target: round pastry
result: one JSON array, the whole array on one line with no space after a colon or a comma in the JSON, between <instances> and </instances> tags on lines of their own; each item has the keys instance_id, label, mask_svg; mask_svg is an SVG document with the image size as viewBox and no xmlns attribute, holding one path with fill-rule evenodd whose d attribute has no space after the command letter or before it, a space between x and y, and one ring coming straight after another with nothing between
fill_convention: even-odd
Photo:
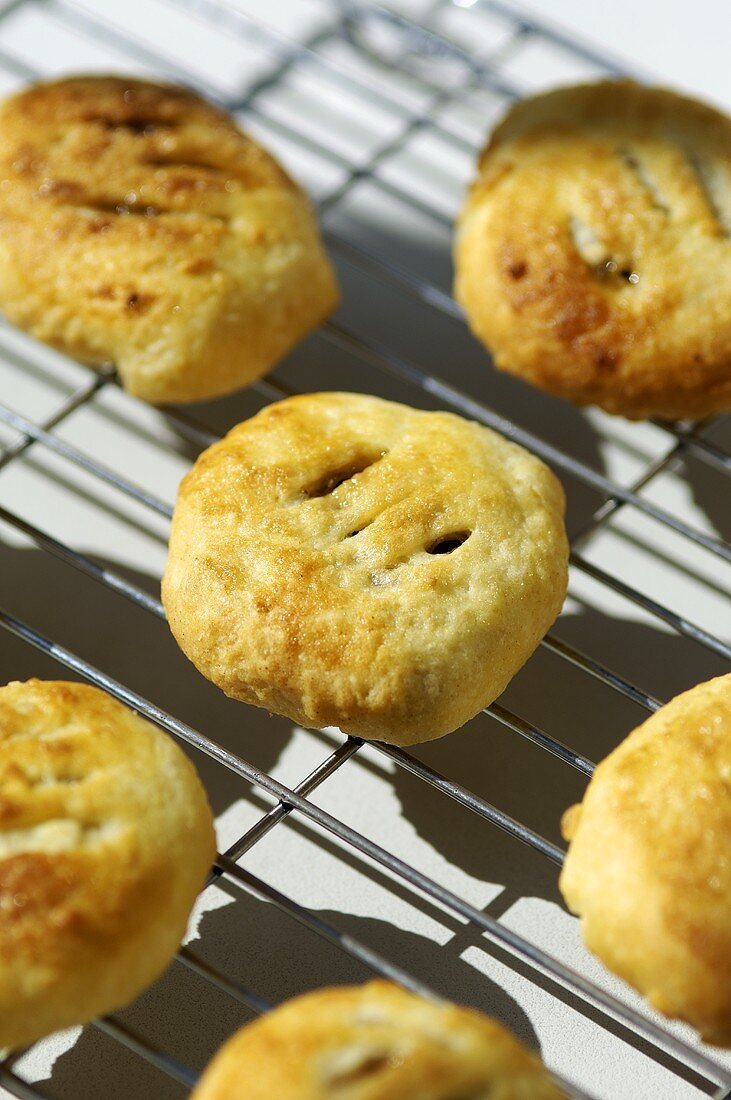
<instances>
[{"instance_id":1,"label":"round pastry","mask_svg":"<svg viewBox=\"0 0 731 1100\"><path fill-rule=\"evenodd\" d=\"M731 120L712 108L668 91L624 81L560 89L515 105L495 131L480 160L478 173L458 222L455 294L466 310L473 333L490 348L497 366L577 404L594 404L627 417L698 418L731 407Z\"/></svg>"},{"instance_id":2,"label":"round pastry","mask_svg":"<svg viewBox=\"0 0 731 1100\"><path fill-rule=\"evenodd\" d=\"M181 943L191 908L216 854L211 812L193 765L169 737L100 691L77 683L30 681L0 687L0 1048L14 1048L125 1005L160 975Z\"/></svg>"},{"instance_id":3,"label":"round pastry","mask_svg":"<svg viewBox=\"0 0 731 1100\"><path fill-rule=\"evenodd\" d=\"M425 1000L384 981L375 981L362 986L321 989L293 999L238 1032L217 1053L193 1093L193 1100L348 1100L477 1100L560 1100L563 1096L539 1060L498 1023L471 1009Z\"/></svg>"},{"instance_id":4,"label":"round pastry","mask_svg":"<svg viewBox=\"0 0 731 1100\"><path fill-rule=\"evenodd\" d=\"M151 402L183 402L210 398L244 386L267 370L335 307L338 292L306 197L270 155L237 128L229 116L186 89L123 78L90 76L35 85L6 101L0 109L0 306L11 321L66 353L91 364L114 362L128 391Z\"/></svg>"},{"instance_id":5,"label":"round pastry","mask_svg":"<svg viewBox=\"0 0 731 1100\"><path fill-rule=\"evenodd\" d=\"M303 395L270 405L205 452L181 484L172 527L169 557L163 581L163 600L173 634L196 667L230 696L264 707L311 728L335 725L354 735L405 744L436 738L460 726L500 694L561 610L567 583L567 545L563 522L564 497L559 482L541 462L486 428L448 413L420 411L372 397L341 392Z\"/></svg>"},{"instance_id":6,"label":"round pastry","mask_svg":"<svg viewBox=\"0 0 731 1100\"><path fill-rule=\"evenodd\" d=\"M656 1009L691 1023L707 1042L731 1046L731 674L699 685L672 700L637 729L599 765L580 806L574 806L563 816L564 835L571 843L559 882L569 909L581 916L584 940L608 967L643 993Z\"/></svg>"}]
</instances>

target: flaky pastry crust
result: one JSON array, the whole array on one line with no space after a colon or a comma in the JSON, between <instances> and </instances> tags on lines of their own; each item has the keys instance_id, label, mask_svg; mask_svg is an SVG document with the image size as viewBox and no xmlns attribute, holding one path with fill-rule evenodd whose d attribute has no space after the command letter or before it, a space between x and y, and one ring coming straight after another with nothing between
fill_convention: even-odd
<instances>
[{"instance_id":1,"label":"flaky pastry crust","mask_svg":"<svg viewBox=\"0 0 731 1100\"><path fill-rule=\"evenodd\" d=\"M571 842L560 880L560 887L571 910L581 916L584 942L612 970L642 992L657 1010L692 1024L707 1042L731 1046L731 675L725 675L680 694L634 731L598 766L581 805L567 811L562 822L565 837Z\"/></svg>"},{"instance_id":2,"label":"flaky pastry crust","mask_svg":"<svg viewBox=\"0 0 731 1100\"><path fill-rule=\"evenodd\" d=\"M567 581L567 546L563 522L564 496L559 482L539 460L480 425L448 413L420 411L372 397L340 392L303 395L267 407L205 452L182 483L176 506L162 591L170 626L180 646L201 672L231 696L287 716L305 726L335 725L352 734L404 744L431 739L456 729L496 697L529 656L562 607Z\"/></svg>"},{"instance_id":3,"label":"flaky pastry crust","mask_svg":"<svg viewBox=\"0 0 731 1100\"><path fill-rule=\"evenodd\" d=\"M125 78L88 76L35 85L6 101L0 109L0 306L11 321L66 353L90 364L115 363L128 391L151 402L185 402L210 398L244 386L267 370L335 307L338 292L306 197L269 154L238 129L228 115L186 89Z\"/></svg>"},{"instance_id":4,"label":"flaky pastry crust","mask_svg":"<svg viewBox=\"0 0 731 1100\"><path fill-rule=\"evenodd\" d=\"M169 737L102 692L78 683L32 681L0 687L0 1048L24 1046L53 1031L81 1023L126 1004L161 974L183 939L190 910L216 854L212 818L204 790L189 760Z\"/></svg>"},{"instance_id":5,"label":"flaky pastry crust","mask_svg":"<svg viewBox=\"0 0 731 1100\"><path fill-rule=\"evenodd\" d=\"M480 159L478 173L460 217L456 239L456 296L465 308L473 332L489 347L497 366L579 405L593 404L626 417L698 418L731 407L731 120L710 107L668 91L623 80L561 89L516 104L496 129Z\"/></svg>"}]
</instances>

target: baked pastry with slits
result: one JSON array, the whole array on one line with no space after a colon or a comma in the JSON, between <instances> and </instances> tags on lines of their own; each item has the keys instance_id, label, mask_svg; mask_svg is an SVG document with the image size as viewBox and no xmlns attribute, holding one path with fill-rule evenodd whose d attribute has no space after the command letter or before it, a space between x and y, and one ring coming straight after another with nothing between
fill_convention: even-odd
<instances>
[{"instance_id":1,"label":"baked pastry with slits","mask_svg":"<svg viewBox=\"0 0 731 1100\"><path fill-rule=\"evenodd\" d=\"M555 1085L538 1058L495 1021L473 1010L441 1002L427 1001L383 980L360 986L322 989L297 997L237 1032L217 1053L193 1093L193 1100L351 1100L499 1100L559 1100L566 1095Z\"/></svg>"},{"instance_id":2,"label":"baked pastry with slits","mask_svg":"<svg viewBox=\"0 0 731 1100\"><path fill-rule=\"evenodd\" d=\"M559 482L539 460L486 428L449 413L420 411L372 397L341 392L298 396L267 407L205 452L182 483L174 516L162 594L172 632L195 666L229 695L317 728L333 724L354 735L405 744L432 739L458 728L501 693L561 610L567 584L567 545L563 522L564 496Z\"/></svg>"},{"instance_id":3,"label":"baked pastry with slits","mask_svg":"<svg viewBox=\"0 0 731 1100\"><path fill-rule=\"evenodd\" d=\"M152 402L184 402L211 398L244 386L266 371L332 310L337 302L337 286L321 245L309 200L267 152L239 130L229 116L187 89L124 78L89 76L36 85L7 100L0 109L0 306L11 321L71 356L92 364L114 362L128 391Z\"/></svg>"},{"instance_id":4,"label":"baked pastry with slits","mask_svg":"<svg viewBox=\"0 0 731 1100\"><path fill-rule=\"evenodd\" d=\"M598 766L581 805L568 810L562 822L565 836L571 843L559 883L570 909L581 916L585 943L608 967L642 992L656 1009L692 1024L707 1042L731 1047L731 674L699 685L672 700L640 726Z\"/></svg>"},{"instance_id":5,"label":"baked pastry with slits","mask_svg":"<svg viewBox=\"0 0 731 1100\"><path fill-rule=\"evenodd\" d=\"M731 121L715 109L665 90L622 81L560 89L515 105L495 131L480 160L478 173L459 220L456 239L456 295L466 311L473 331L491 350L497 366L579 405L592 404L627 417L698 418L731 407Z\"/></svg>"},{"instance_id":6,"label":"baked pastry with slits","mask_svg":"<svg viewBox=\"0 0 731 1100\"><path fill-rule=\"evenodd\" d=\"M160 975L180 945L194 900L216 855L213 823L205 792L191 764L172 739L102 692L78 683L30 681L0 687L0 1048L15 1048L125 1005Z\"/></svg>"}]
</instances>

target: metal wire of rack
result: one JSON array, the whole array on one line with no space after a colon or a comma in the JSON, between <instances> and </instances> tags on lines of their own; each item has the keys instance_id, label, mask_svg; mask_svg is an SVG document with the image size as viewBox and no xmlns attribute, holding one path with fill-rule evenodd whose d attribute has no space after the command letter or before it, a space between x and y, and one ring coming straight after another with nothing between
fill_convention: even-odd
<instances>
[{"instance_id":1,"label":"metal wire of rack","mask_svg":"<svg viewBox=\"0 0 731 1100\"><path fill-rule=\"evenodd\" d=\"M36 6L93 44L116 50L144 68L199 87L204 93L341 172L339 179L318 202L321 215L341 204L364 181L445 227L452 221L440 209L376 170L422 130L435 134L453 150L472 155L475 146L446 120L441 112L468 88L485 88L505 103L522 92L504 71L506 59L528 41L549 42L605 74L622 74L622 64L497 0L478 0L471 6L500 18L506 29L495 49L476 56L435 26L451 0L436 0L421 19L394 9L343 0L331 5L333 17L302 43L224 0L160 0L239 41L252 44L266 54L271 65L242 95L222 94L219 83L192 73L157 46L107 18L103 7L78 0L41 0ZM713 1056L631 1006L447 887L320 807L309 796L364 749L361 741L348 737L296 785L289 786L181 720L7 610L0 610L2 628L122 701L273 799L274 805L218 857L208 885L221 879L267 902L373 970L429 997L430 985L360 939L345 933L238 862L279 824L295 814L474 927L490 945L549 978L552 991L566 991L592 1008L603 1023L642 1040L644 1053L677 1074L692 1070L697 1087L719 1100L731 1095L731 1072ZM571 568L719 658L731 660L731 646L715 633L595 563L579 548L624 510L631 509L723 562L731 561L730 545L641 493L687 454L724 475L731 473L731 454L706 434L709 424L655 424L671 447L648 462L628 487L378 340L341 321L329 321L321 335L337 349L432 400L490 426L545 459L553 468L599 495L601 502L572 539ZM322 139L303 134L261 105L261 94L301 67L314 71L333 88L372 100L399 119L395 132L372 148L366 167L354 162ZM54 455L167 521L173 513L170 504L54 431L117 382L112 369L92 375L40 423L0 402L0 422L17 434L0 452L0 472L37 447ZM457 326L462 322L460 309L437 282L328 226L325 236L333 255L366 277L411 299ZM560 866L564 852L549 839L402 749L380 744L376 750L396 766ZM165 619L160 601L138 584L0 504L0 523L155 618ZM368 35L388 33L400 60L416 61L410 74L422 97L418 105L410 104L370 75L321 50L334 40L355 54L369 52ZM541 643L546 651L650 713L661 700L552 631ZM188 1090L195 1083L196 1072L115 1017L95 1021L94 1026ZM592 775L592 760L499 702L486 709L494 720L585 776ZM255 1014L268 1010L266 1000L188 946L177 955L180 963ZM11 0L0 9L0 68L16 79L33 80L45 75L4 42L3 24L32 0ZM22 1076L23 1051L0 1060L0 1083L11 1095L35 1099L49 1094ZM184 412L165 410L181 435L199 449L219 437L218 430ZM450 85L418 64L424 58L460 65L464 79ZM260 398L273 401L294 391L286 382L272 376L254 386ZM574 1097L591 1094L564 1081Z\"/></svg>"}]
</instances>

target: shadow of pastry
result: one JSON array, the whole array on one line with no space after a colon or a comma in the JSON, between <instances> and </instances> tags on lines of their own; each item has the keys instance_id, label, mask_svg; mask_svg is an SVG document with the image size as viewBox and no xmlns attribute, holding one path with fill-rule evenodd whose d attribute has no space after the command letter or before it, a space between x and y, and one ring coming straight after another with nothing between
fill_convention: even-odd
<instances>
[{"instance_id":1,"label":"shadow of pastry","mask_svg":"<svg viewBox=\"0 0 731 1100\"><path fill-rule=\"evenodd\" d=\"M409 750L414 756L560 847L565 847L560 831L560 818L567 807L582 798L587 776L484 713L452 735ZM541 647L500 696L500 705L596 763L603 758L650 714L646 709ZM562 904L556 887L557 869L548 859L398 767L388 776L403 813L419 835L446 859L469 874L501 884L515 896L531 896ZM597 609L582 606L577 614L564 614L554 626L555 635L600 660L662 701L726 670L722 659L690 640L632 620L617 620Z\"/></svg>"},{"instance_id":2,"label":"shadow of pastry","mask_svg":"<svg viewBox=\"0 0 731 1100\"><path fill-rule=\"evenodd\" d=\"M309 990L329 985L359 983L369 980L374 972L276 910L224 885L228 903L205 913L200 926L201 941L190 945L211 964L274 1004ZM126 1010L115 1015L159 1048L199 1073L222 1042L253 1016L248 1009L175 962L161 979ZM325 911L317 914L402 965L441 995L474 1007L500 1020L531 1048L540 1049L530 1021L517 1002L496 983L457 956L448 947L382 922ZM85 1028L72 1048L57 1058L48 1077L56 1097L86 1096L92 1080L96 1094L112 1100L153 1095L159 1100L175 1100L184 1093L181 1087L90 1026Z\"/></svg>"},{"instance_id":3,"label":"shadow of pastry","mask_svg":"<svg viewBox=\"0 0 731 1100\"><path fill-rule=\"evenodd\" d=\"M692 493L694 504L701 509L718 535L727 541L731 541L731 509L728 505L729 474L701 460L690 452L680 467L680 474ZM718 445L728 453L731 452L731 416L717 418L717 429L713 436L718 437Z\"/></svg>"}]
</instances>

